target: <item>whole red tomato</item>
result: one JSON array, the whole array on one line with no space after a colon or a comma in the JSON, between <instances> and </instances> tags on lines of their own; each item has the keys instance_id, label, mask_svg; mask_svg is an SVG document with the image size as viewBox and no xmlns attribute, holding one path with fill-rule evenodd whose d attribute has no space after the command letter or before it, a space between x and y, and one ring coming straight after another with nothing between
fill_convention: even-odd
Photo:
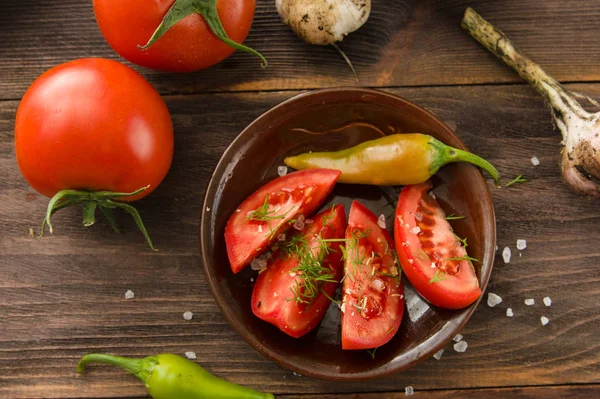
<instances>
[{"instance_id":1,"label":"whole red tomato","mask_svg":"<svg viewBox=\"0 0 600 399\"><path fill-rule=\"evenodd\" d=\"M93 225L95 209L100 206L117 231L111 209L122 208L133 216L152 247L151 242L135 209L119 201L131 201L144 197L154 190L164 178L171 164L173 152L173 129L168 109L156 90L140 75L129 67L112 60L87 58L71 61L55 67L42 74L27 90L18 108L15 126L15 142L17 162L26 181L38 192L53 199L50 203L46 219L51 231L50 216L55 211L69 205L84 204L84 225ZM135 196L122 196L117 193L130 193L148 187ZM82 190L75 193L62 190Z\"/></svg>"},{"instance_id":2,"label":"whole red tomato","mask_svg":"<svg viewBox=\"0 0 600 399\"><path fill-rule=\"evenodd\" d=\"M16 155L18 164L25 179L38 192L50 198L62 189L103 190L118 192L131 192L148 185L149 189L128 200L138 199L149 194L164 178L170 166L173 152L173 136L172 123L167 107L155 89L140 75L130 68L115 61L89 58L68 62L46 71L27 90L19 106L16 117L15 134Z\"/></svg>"},{"instance_id":3,"label":"whole red tomato","mask_svg":"<svg viewBox=\"0 0 600 399\"><path fill-rule=\"evenodd\" d=\"M147 43L173 4L176 0L94 0L93 4L97 23L103 35L111 47L124 58L136 64L155 69L174 72L191 72L209 67L223 60L233 53L234 48L226 44L213 33L202 15L193 13L185 17L168 30L162 37L148 48L143 50L138 47ZM251 27L255 9L255 0L202 0L206 4L215 2L219 18L229 38L238 43L243 42ZM200 2L197 0L177 0L182 4L188 5Z\"/></svg>"}]
</instances>

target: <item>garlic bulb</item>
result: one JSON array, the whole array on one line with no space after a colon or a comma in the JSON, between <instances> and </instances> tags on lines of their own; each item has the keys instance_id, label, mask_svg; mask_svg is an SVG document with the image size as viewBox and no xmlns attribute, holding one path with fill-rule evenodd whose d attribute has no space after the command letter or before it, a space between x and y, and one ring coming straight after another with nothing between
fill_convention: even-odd
<instances>
[{"instance_id":1,"label":"garlic bulb","mask_svg":"<svg viewBox=\"0 0 600 399\"><path fill-rule=\"evenodd\" d=\"M342 40L345 36L361 27L367 20L370 14L371 6L371 0L276 0L276 8L284 23L290 26L293 31L301 38L308 43L316 45L328 45Z\"/></svg>"},{"instance_id":2,"label":"garlic bulb","mask_svg":"<svg viewBox=\"0 0 600 399\"><path fill-rule=\"evenodd\" d=\"M561 168L562 175L565 181L574 192L595 197L600 197L600 113L591 113L587 111L575 100L574 95L562 87L558 81L546 74L543 69L517 50L505 34L495 28L469 7L465 13L462 23L462 27L485 47L512 68L545 98L550 107L556 125L562 133Z\"/></svg>"}]
</instances>

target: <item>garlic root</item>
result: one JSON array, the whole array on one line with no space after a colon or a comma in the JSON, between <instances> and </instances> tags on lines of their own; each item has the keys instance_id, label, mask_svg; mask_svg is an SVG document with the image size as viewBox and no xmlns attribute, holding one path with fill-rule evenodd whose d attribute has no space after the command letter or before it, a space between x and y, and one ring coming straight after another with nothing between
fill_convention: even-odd
<instances>
[{"instance_id":1,"label":"garlic root","mask_svg":"<svg viewBox=\"0 0 600 399\"><path fill-rule=\"evenodd\" d=\"M600 113L591 113L587 111L575 100L575 96L562 87L559 82L545 73L541 67L519 52L505 34L493 26L469 7L465 13L461 26L473 37L485 47L512 68L547 100L556 125L561 132L563 137L560 164L563 178L573 191L577 193L596 197L600 197Z\"/></svg>"}]
</instances>

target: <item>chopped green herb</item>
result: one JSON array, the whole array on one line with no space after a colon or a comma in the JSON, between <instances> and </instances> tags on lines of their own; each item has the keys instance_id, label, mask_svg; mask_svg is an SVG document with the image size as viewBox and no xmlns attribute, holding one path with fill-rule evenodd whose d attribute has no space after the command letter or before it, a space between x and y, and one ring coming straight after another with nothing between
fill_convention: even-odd
<instances>
[{"instance_id":1,"label":"chopped green herb","mask_svg":"<svg viewBox=\"0 0 600 399\"><path fill-rule=\"evenodd\" d=\"M444 272L439 269L437 269L436 272L432 278L429 282L431 284L439 282L449 278L449 276Z\"/></svg>"},{"instance_id":2,"label":"chopped green herb","mask_svg":"<svg viewBox=\"0 0 600 399\"><path fill-rule=\"evenodd\" d=\"M375 353L378 348L374 348L371 350L366 350L366 352L373 358L371 359L375 359Z\"/></svg>"},{"instance_id":3,"label":"chopped green herb","mask_svg":"<svg viewBox=\"0 0 600 399\"><path fill-rule=\"evenodd\" d=\"M470 255L464 255L466 256L458 257L447 258L446 261L459 261L466 260L475 262L479 262L479 260L475 258L468 256Z\"/></svg>"},{"instance_id":4,"label":"chopped green herb","mask_svg":"<svg viewBox=\"0 0 600 399\"><path fill-rule=\"evenodd\" d=\"M464 219L467 217L465 216L458 215L452 214L446 216L446 220L450 221L451 220L459 220Z\"/></svg>"},{"instance_id":5,"label":"chopped green herb","mask_svg":"<svg viewBox=\"0 0 600 399\"><path fill-rule=\"evenodd\" d=\"M509 187L517 183L523 183L529 181L522 176L524 175L520 175L505 185L505 187Z\"/></svg>"},{"instance_id":6,"label":"chopped green herb","mask_svg":"<svg viewBox=\"0 0 600 399\"><path fill-rule=\"evenodd\" d=\"M289 209L283 214L275 215L276 210L269 211L269 195L267 194L263 203L261 206L247 215L247 220L267 221L279 219L284 219L287 214L293 209L293 207Z\"/></svg>"},{"instance_id":7,"label":"chopped green herb","mask_svg":"<svg viewBox=\"0 0 600 399\"><path fill-rule=\"evenodd\" d=\"M328 243L324 242L319 237L316 241L316 246L311 247L305 237L301 236L294 236L288 243L286 250L298 259L298 265L290 271L295 274L300 278L295 280L295 285L290 288L296 303L303 303L310 304L322 289L323 285L330 282L337 282L334 272L329 268L323 266L323 261L329 252Z\"/></svg>"}]
</instances>

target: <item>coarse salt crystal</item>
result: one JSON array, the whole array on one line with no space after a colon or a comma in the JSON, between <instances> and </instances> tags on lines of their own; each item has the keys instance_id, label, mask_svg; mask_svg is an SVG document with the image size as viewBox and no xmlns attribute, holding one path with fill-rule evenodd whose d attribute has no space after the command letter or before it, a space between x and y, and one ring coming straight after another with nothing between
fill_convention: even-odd
<instances>
[{"instance_id":1,"label":"coarse salt crystal","mask_svg":"<svg viewBox=\"0 0 600 399\"><path fill-rule=\"evenodd\" d=\"M255 271L260 270L266 267L266 263L267 263L264 259L260 258L255 258L250 262L251 269Z\"/></svg>"},{"instance_id":2,"label":"coarse salt crystal","mask_svg":"<svg viewBox=\"0 0 600 399\"><path fill-rule=\"evenodd\" d=\"M288 169L287 166L278 166L277 171L278 175L280 176L284 176L288 173Z\"/></svg>"},{"instance_id":3,"label":"coarse salt crystal","mask_svg":"<svg viewBox=\"0 0 600 399\"><path fill-rule=\"evenodd\" d=\"M423 219L423 214L420 212L416 212L414 215L415 219L418 221L422 221Z\"/></svg>"},{"instance_id":4,"label":"coarse salt crystal","mask_svg":"<svg viewBox=\"0 0 600 399\"><path fill-rule=\"evenodd\" d=\"M467 342L465 341L460 341L453 345L455 351L460 353L465 352L468 346Z\"/></svg>"},{"instance_id":5,"label":"coarse salt crystal","mask_svg":"<svg viewBox=\"0 0 600 399\"><path fill-rule=\"evenodd\" d=\"M410 396L414 394L414 388L411 386L406 386L405 389L405 396Z\"/></svg>"},{"instance_id":6,"label":"coarse salt crystal","mask_svg":"<svg viewBox=\"0 0 600 399\"><path fill-rule=\"evenodd\" d=\"M296 272L291 272L288 274L292 277L295 277L296 276Z\"/></svg>"},{"instance_id":7,"label":"coarse salt crystal","mask_svg":"<svg viewBox=\"0 0 600 399\"><path fill-rule=\"evenodd\" d=\"M183 313L183 318L188 321L192 319L193 317L193 313L191 311L187 311Z\"/></svg>"},{"instance_id":8,"label":"coarse salt crystal","mask_svg":"<svg viewBox=\"0 0 600 399\"><path fill-rule=\"evenodd\" d=\"M209 212L210 212L210 207L206 207L206 211Z\"/></svg>"},{"instance_id":9,"label":"coarse salt crystal","mask_svg":"<svg viewBox=\"0 0 600 399\"><path fill-rule=\"evenodd\" d=\"M541 316L540 320L542 325L545 326L549 323L549 319L547 317L543 316Z\"/></svg>"},{"instance_id":10,"label":"coarse salt crystal","mask_svg":"<svg viewBox=\"0 0 600 399\"><path fill-rule=\"evenodd\" d=\"M535 156L534 155L531 159L531 163L535 166L538 166L540 163L539 159Z\"/></svg>"},{"instance_id":11,"label":"coarse salt crystal","mask_svg":"<svg viewBox=\"0 0 600 399\"><path fill-rule=\"evenodd\" d=\"M494 293L488 293L488 296L487 303L489 307L494 307L499 304L502 303L502 299L501 297Z\"/></svg>"},{"instance_id":12,"label":"coarse salt crystal","mask_svg":"<svg viewBox=\"0 0 600 399\"><path fill-rule=\"evenodd\" d=\"M411 233L416 234L420 233L421 231L420 227L418 226L413 227L410 231Z\"/></svg>"},{"instance_id":13,"label":"coarse salt crystal","mask_svg":"<svg viewBox=\"0 0 600 399\"><path fill-rule=\"evenodd\" d=\"M508 307L510 308L507 308L506 312L506 316L509 317L513 317L514 315L512 308Z\"/></svg>"},{"instance_id":14,"label":"coarse salt crystal","mask_svg":"<svg viewBox=\"0 0 600 399\"><path fill-rule=\"evenodd\" d=\"M381 214L378 219L377 223L380 228L385 229L386 229L386 220L385 215Z\"/></svg>"},{"instance_id":15,"label":"coarse salt crystal","mask_svg":"<svg viewBox=\"0 0 600 399\"><path fill-rule=\"evenodd\" d=\"M125 299L133 299L135 296L134 292L130 290L127 290L125 294Z\"/></svg>"},{"instance_id":16,"label":"coarse salt crystal","mask_svg":"<svg viewBox=\"0 0 600 399\"><path fill-rule=\"evenodd\" d=\"M548 307L550 307L552 305L552 301L550 297L544 297L543 300L544 305Z\"/></svg>"},{"instance_id":17,"label":"coarse salt crystal","mask_svg":"<svg viewBox=\"0 0 600 399\"><path fill-rule=\"evenodd\" d=\"M343 303L340 308L341 312L344 313L345 313L346 308L345 305L347 304Z\"/></svg>"},{"instance_id":18,"label":"coarse salt crystal","mask_svg":"<svg viewBox=\"0 0 600 399\"><path fill-rule=\"evenodd\" d=\"M293 228L297 230L303 230L305 225L303 221L298 220L293 224Z\"/></svg>"},{"instance_id":19,"label":"coarse salt crystal","mask_svg":"<svg viewBox=\"0 0 600 399\"><path fill-rule=\"evenodd\" d=\"M533 306L535 304L535 300L532 298L527 298L529 299L525 299L524 304L525 302L525 305L529 306Z\"/></svg>"},{"instance_id":20,"label":"coarse salt crystal","mask_svg":"<svg viewBox=\"0 0 600 399\"><path fill-rule=\"evenodd\" d=\"M263 228L262 225L258 225L258 231L259 233L263 232Z\"/></svg>"},{"instance_id":21,"label":"coarse salt crystal","mask_svg":"<svg viewBox=\"0 0 600 399\"><path fill-rule=\"evenodd\" d=\"M436 360L440 360L444 351L444 349L440 349L440 350L433 355L433 356Z\"/></svg>"},{"instance_id":22,"label":"coarse salt crystal","mask_svg":"<svg viewBox=\"0 0 600 399\"><path fill-rule=\"evenodd\" d=\"M522 239L518 239L516 245L517 249L520 250L524 250L527 246L526 240Z\"/></svg>"},{"instance_id":23,"label":"coarse salt crystal","mask_svg":"<svg viewBox=\"0 0 600 399\"><path fill-rule=\"evenodd\" d=\"M435 262L432 262L430 267L433 268L437 267L436 266Z\"/></svg>"},{"instance_id":24,"label":"coarse salt crystal","mask_svg":"<svg viewBox=\"0 0 600 399\"><path fill-rule=\"evenodd\" d=\"M499 248L497 244L495 247L495 251L498 251Z\"/></svg>"},{"instance_id":25,"label":"coarse salt crystal","mask_svg":"<svg viewBox=\"0 0 600 399\"><path fill-rule=\"evenodd\" d=\"M374 279L371 284L373 288L377 291L381 292L384 288L384 284L382 280L378 279Z\"/></svg>"},{"instance_id":26,"label":"coarse salt crystal","mask_svg":"<svg viewBox=\"0 0 600 399\"><path fill-rule=\"evenodd\" d=\"M302 377L302 375L298 373L294 372L293 373L294 375L298 377Z\"/></svg>"},{"instance_id":27,"label":"coarse salt crystal","mask_svg":"<svg viewBox=\"0 0 600 399\"><path fill-rule=\"evenodd\" d=\"M277 238L278 241L285 241L286 239L286 237L285 233L282 233L278 235Z\"/></svg>"},{"instance_id":28,"label":"coarse salt crystal","mask_svg":"<svg viewBox=\"0 0 600 399\"><path fill-rule=\"evenodd\" d=\"M509 247L505 247L503 250L502 255L504 263L507 264L510 262L511 256L511 251Z\"/></svg>"},{"instance_id":29,"label":"coarse salt crystal","mask_svg":"<svg viewBox=\"0 0 600 399\"><path fill-rule=\"evenodd\" d=\"M191 351L187 351L186 353L185 351L185 355L188 359L193 360L197 358L197 356L195 352Z\"/></svg>"},{"instance_id":30,"label":"coarse salt crystal","mask_svg":"<svg viewBox=\"0 0 600 399\"><path fill-rule=\"evenodd\" d=\"M459 334L458 334L453 338L453 341L458 342L459 342L463 339L463 335Z\"/></svg>"}]
</instances>

